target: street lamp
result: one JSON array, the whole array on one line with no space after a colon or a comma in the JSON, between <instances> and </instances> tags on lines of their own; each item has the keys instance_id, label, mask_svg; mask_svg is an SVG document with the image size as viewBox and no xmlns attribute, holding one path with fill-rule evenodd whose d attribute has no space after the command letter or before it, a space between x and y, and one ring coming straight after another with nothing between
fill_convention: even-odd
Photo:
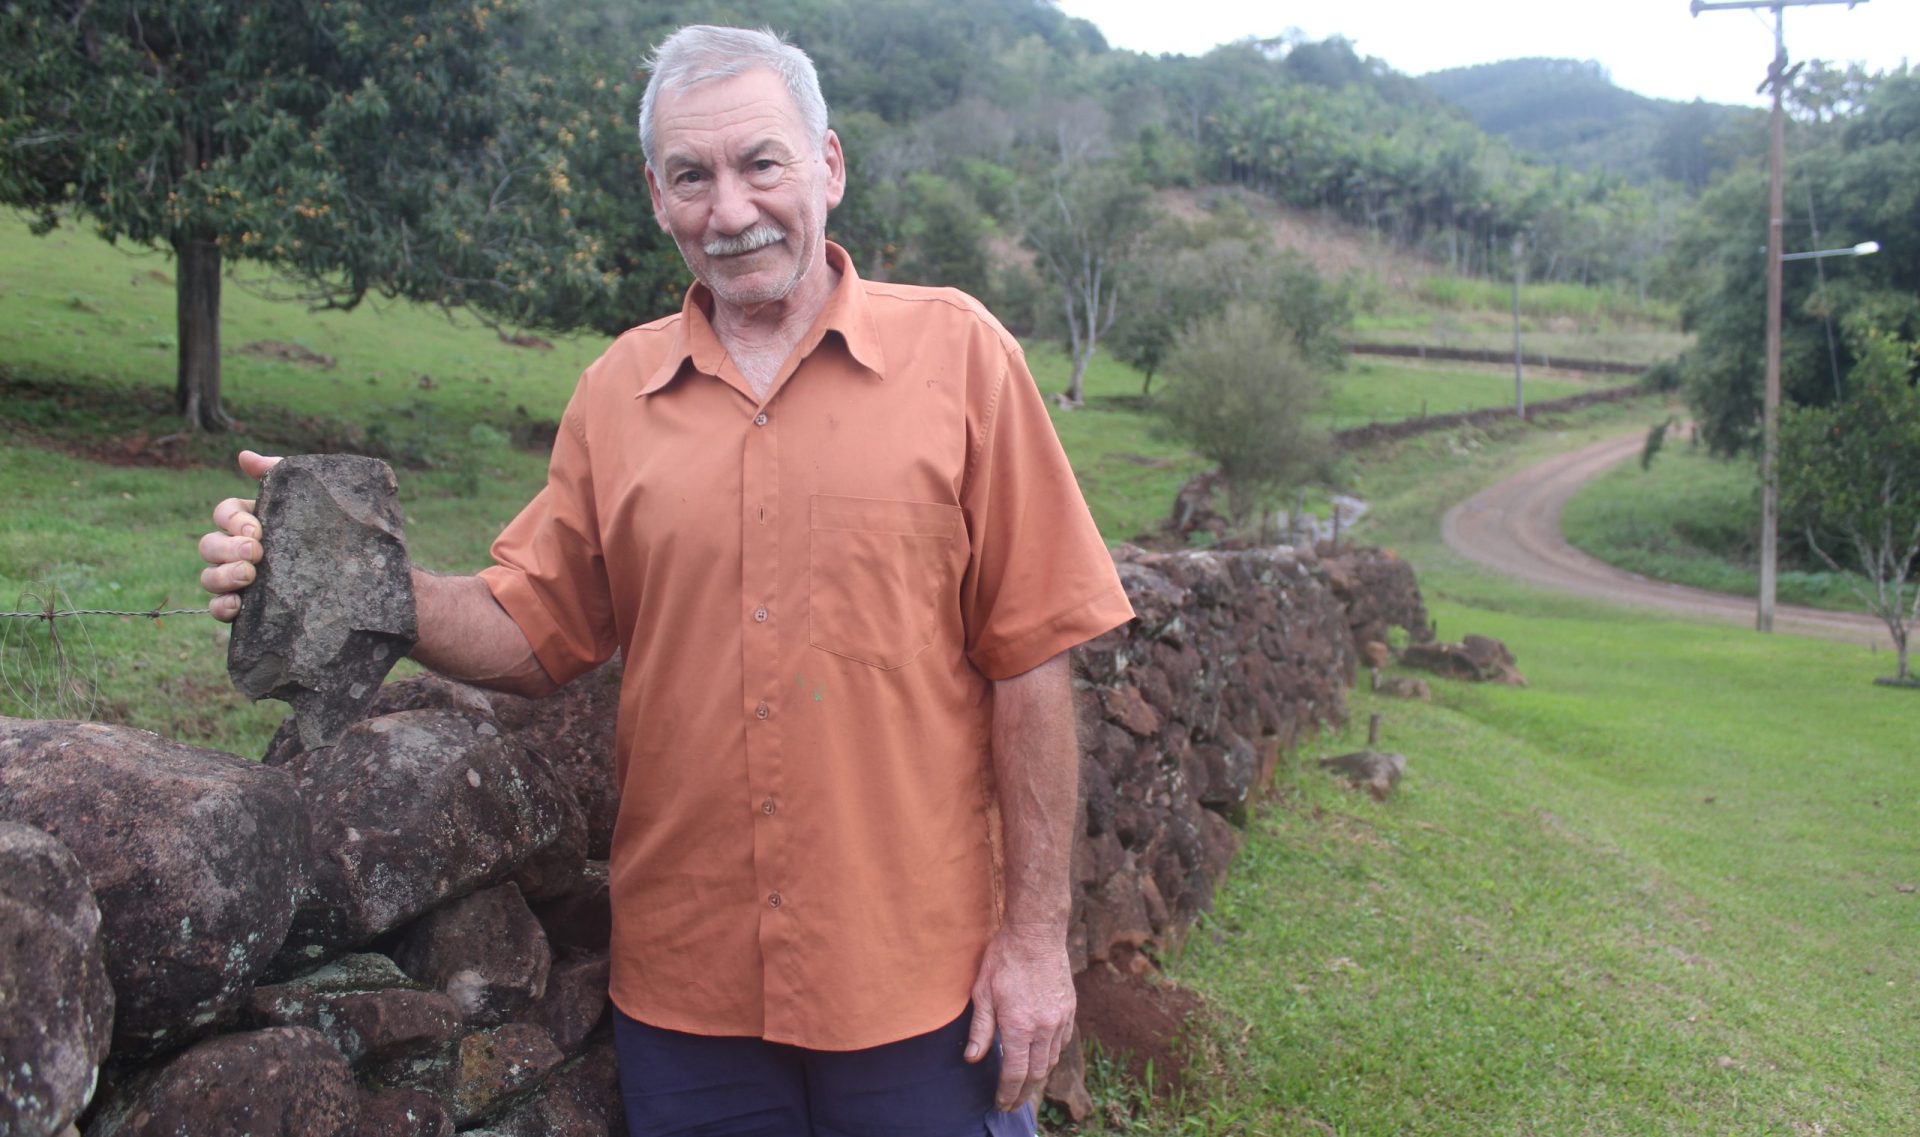
<instances>
[{"instance_id":1,"label":"street lamp","mask_svg":"<svg viewBox=\"0 0 1920 1137\"><path fill-rule=\"evenodd\" d=\"M1881 249L1877 241L1867 241L1848 248L1779 254L1776 263L1769 266L1768 331L1766 345L1766 386L1763 416L1761 561L1756 626L1760 632L1772 632L1777 590L1778 474L1776 455L1777 424L1779 413L1779 378L1781 298L1779 263L1798 260L1814 260L1834 256L1864 256L1876 253ZM1776 209L1772 238L1778 240L1778 213Z\"/></svg>"},{"instance_id":2,"label":"street lamp","mask_svg":"<svg viewBox=\"0 0 1920 1137\"><path fill-rule=\"evenodd\" d=\"M1789 261L1815 259L1836 256L1861 256L1874 254L1880 251L1880 245L1874 241L1866 241L1849 248L1782 254L1781 261Z\"/></svg>"}]
</instances>

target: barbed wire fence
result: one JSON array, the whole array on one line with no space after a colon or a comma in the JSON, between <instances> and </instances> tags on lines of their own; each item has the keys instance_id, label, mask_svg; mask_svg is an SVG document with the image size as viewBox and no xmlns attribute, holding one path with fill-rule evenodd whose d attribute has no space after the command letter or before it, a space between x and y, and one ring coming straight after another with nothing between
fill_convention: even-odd
<instances>
[{"instance_id":1,"label":"barbed wire fence","mask_svg":"<svg viewBox=\"0 0 1920 1137\"><path fill-rule=\"evenodd\" d=\"M0 696L31 718L90 720L100 711L99 668L93 642L85 621L92 617L146 618L158 625L163 617L208 615L205 608L166 608L166 599L152 609L136 611L77 607L62 587L48 582L32 582L17 596L15 611L0 611Z\"/></svg>"}]
</instances>

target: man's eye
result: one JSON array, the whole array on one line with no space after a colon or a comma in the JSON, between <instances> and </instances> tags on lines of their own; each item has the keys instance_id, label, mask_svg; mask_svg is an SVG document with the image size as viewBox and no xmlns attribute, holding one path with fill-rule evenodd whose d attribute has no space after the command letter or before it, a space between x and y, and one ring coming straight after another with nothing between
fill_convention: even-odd
<instances>
[{"instance_id":1,"label":"man's eye","mask_svg":"<svg viewBox=\"0 0 1920 1137\"><path fill-rule=\"evenodd\" d=\"M675 183L681 185L690 185L697 184L702 178L701 172L692 170L686 170L675 175Z\"/></svg>"}]
</instances>

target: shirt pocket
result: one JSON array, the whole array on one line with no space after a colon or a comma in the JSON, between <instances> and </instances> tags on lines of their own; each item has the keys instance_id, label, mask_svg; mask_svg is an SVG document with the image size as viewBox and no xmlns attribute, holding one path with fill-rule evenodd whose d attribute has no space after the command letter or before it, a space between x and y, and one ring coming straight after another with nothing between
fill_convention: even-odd
<instances>
[{"instance_id":1,"label":"shirt pocket","mask_svg":"<svg viewBox=\"0 0 1920 1137\"><path fill-rule=\"evenodd\" d=\"M882 669L896 669L909 663L932 643L939 629L941 600L952 593L955 553L964 528L961 507L947 504L813 495L810 515L808 639L810 646Z\"/></svg>"}]
</instances>

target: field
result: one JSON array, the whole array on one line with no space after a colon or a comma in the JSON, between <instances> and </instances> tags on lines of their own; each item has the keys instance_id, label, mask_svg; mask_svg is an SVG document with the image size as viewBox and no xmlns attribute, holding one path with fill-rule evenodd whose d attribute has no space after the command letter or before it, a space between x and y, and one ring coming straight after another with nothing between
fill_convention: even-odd
<instances>
[{"instance_id":1,"label":"field","mask_svg":"<svg viewBox=\"0 0 1920 1137\"><path fill-rule=\"evenodd\" d=\"M1504 373L1484 367L1454 364L1382 360L1353 356L1347 369L1333 378L1322 417L1327 428L1336 430L1404 419L1498 407L1510 407L1514 400L1514 380L1510 368ZM1529 404L1625 385L1631 380L1618 376L1573 377L1563 372L1544 377L1532 371L1524 376L1523 388Z\"/></svg>"},{"instance_id":2,"label":"field","mask_svg":"<svg viewBox=\"0 0 1920 1137\"><path fill-rule=\"evenodd\" d=\"M1510 318L1492 312L1466 313L1423 307L1356 317L1355 340L1372 343L1433 346L1496 352L1510 357L1513 344ZM1529 358L1543 354L1548 358L1594 359L1646 366L1673 357L1687 348L1692 337L1673 331L1634 327L1589 329L1561 322L1548 322L1523 328L1523 349Z\"/></svg>"},{"instance_id":3,"label":"field","mask_svg":"<svg viewBox=\"0 0 1920 1137\"><path fill-rule=\"evenodd\" d=\"M1680 354L1691 343L1691 336L1677 330L1679 320L1670 303L1643 299L1618 288L1592 288L1569 284L1528 284L1521 287L1520 316L1522 346L1527 355L1602 360L1645 365ZM1411 344L1512 353L1514 331L1509 284L1429 275L1414 282L1409 288L1378 297L1362 292L1362 310L1356 321L1354 339L1372 343Z\"/></svg>"}]
</instances>

